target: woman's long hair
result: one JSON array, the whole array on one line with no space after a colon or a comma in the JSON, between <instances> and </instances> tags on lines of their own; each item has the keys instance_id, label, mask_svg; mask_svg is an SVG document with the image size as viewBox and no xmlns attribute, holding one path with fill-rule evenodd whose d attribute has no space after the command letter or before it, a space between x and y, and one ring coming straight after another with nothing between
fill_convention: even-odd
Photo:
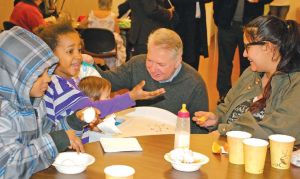
<instances>
[{"instance_id":1,"label":"woman's long hair","mask_svg":"<svg viewBox=\"0 0 300 179\"><path fill-rule=\"evenodd\" d=\"M244 30L245 36L254 42L257 41L266 41L270 42L276 46L279 52L281 58L275 73L271 77L268 82L263 92L263 97L259 100L253 103L250 107L250 111L253 113L263 110L266 105L266 100L270 97L271 93L271 81L274 75L278 75L283 73L286 74L297 71L300 71L300 48L299 25L295 21L291 20L283 20L274 16L260 16L249 23L245 26Z\"/></svg>"}]
</instances>

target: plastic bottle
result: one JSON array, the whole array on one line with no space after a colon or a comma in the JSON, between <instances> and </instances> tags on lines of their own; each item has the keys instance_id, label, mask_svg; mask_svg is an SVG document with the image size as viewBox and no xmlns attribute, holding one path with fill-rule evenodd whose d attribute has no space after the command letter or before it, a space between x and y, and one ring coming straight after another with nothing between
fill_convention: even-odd
<instances>
[{"instance_id":1,"label":"plastic bottle","mask_svg":"<svg viewBox=\"0 0 300 179\"><path fill-rule=\"evenodd\" d=\"M178 112L177 125L176 123L175 135L174 148L185 148L189 149L190 141L190 117L189 113L186 108L186 104L182 104L182 109Z\"/></svg>"}]
</instances>

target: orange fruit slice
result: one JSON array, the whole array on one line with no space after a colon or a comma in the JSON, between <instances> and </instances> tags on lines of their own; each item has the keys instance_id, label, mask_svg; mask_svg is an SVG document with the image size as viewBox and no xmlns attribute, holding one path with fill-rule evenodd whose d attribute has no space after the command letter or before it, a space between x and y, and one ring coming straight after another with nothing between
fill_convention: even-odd
<instances>
[{"instance_id":1,"label":"orange fruit slice","mask_svg":"<svg viewBox=\"0 0 300 179\"><path fill-rule=\"evenodd\" d=\"M220 154L221 152L221 147L217 142L213 142L212 147L212 153L216 153Z\"/></svg>"},{"instance_id":2,"label":"orange fruit slice","mask_svg":"<svg viewBox=\"0 0 300 179\"><path fill-rule=\"evenodd\" d=\"M200 117L199 116L198 121L199 121L203 123L208 119L204 116Z\"/></svg>"}]
</instances>

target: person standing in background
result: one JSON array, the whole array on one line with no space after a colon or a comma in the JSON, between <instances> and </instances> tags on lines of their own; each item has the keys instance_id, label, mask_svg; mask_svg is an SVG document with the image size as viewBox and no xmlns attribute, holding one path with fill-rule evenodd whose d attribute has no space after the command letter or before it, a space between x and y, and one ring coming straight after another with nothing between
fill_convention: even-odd
<instances>
[{"instance_id":1,"label":"person standing in background","mask_svg":"<svg viewBox=\"0 0 300 179\"><path fill-rule=\"evenodd\" d=\"M206 24L206 18L205 3L212 0L172 0L173 4L175 8L175 12L176 12L179 18L179 22L175 27L175 31L179 34L183 42L183 57L184 61L193 67L198 71L199 63L199 58L202 54L205 58L208 57L207 33Z\"/></svg>"},{"instance_id":2,"label":"person standing in background","mask_svg":"<svg viewBox=\"0 0 300 179\"><path fill-rule=\"evenodd\" d=\"M283 19L285 19L289 10L290 4L289 0L272 0L274 1L270 3L270 8L269 15L273 15Z\"/></svg>"},{"instance_id":3,"label":"person standing in background","mask_svg":"<svg viewBox=\"0 0 300 179\"><path fill-rule=\"evenodd\" d=\"M151 32L159 28L163 27L167 28L171 28L174 9L168 2L167 0L128 0L119 6L130 8L131 10L131 28L129 32L129 42L134 50L132 54L133 55L143 54L147 53L147 39Z\"/></svg>"},{"instance_id":4,"label":"person standing in background","mask_svg":"<svg viewBox=\"0 0 300 179\"><path fill-rule=\"evenodd\" d=\"M214 0L213 3L214 14L213 15L215 23L218 28L217 41L218 39L218 48L219 58L217 80L217 88L219 92L219 99L218 104L222 103L224 102L224 98L231 87L231 83L232 63L236 47L238 47L239 51L240 65L240 75L249 65L249 61L242 55L244 50L243 35L243 26L255 18L264 14L264 5L271 2L273 0Z\"/></svg>"},{"instance_id":5,"label":"person standing in background","mask_svg":"<svg viewBox=\"0 0 300 179\"><path fill-rule=\"evenodd\" d=\"M43 15L40 10L38 6L44 1L42 0L22 0L16 4L10 17L10 22L11 22L16 25L26 29L27 30L33 32L34 29L39 26L42 25L46 24L43 18Z\"/></svg>"}]
</instances>

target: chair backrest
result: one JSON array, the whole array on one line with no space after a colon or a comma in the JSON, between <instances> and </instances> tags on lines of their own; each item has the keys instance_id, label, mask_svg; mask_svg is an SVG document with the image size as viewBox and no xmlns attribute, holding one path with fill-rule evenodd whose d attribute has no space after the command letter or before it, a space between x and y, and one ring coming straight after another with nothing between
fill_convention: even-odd
<instances>
[{"instance_id":1,"label":"chair backrest","mask_svg":"<svg viewBox=\"0 0 300 179\"><path fill-rule=\"evenodd\" d=\"M17 25L9 21L4 21L3 24L4 30L8 30Z\"/></svg>"},{"instance_id":2,"label":"chair backrest","mask_svg":"<svg viewBox=\"0 0 300 179\"><path fill-rule=\"evenodd\" d=\"M85 51L100 55L101 54L108 52L112 52L111 51L116 49L116 43L113 32L110 31L110 30L98 28L86 28L88 29L84 29L81 33L81 38L83 39L84 43L84 49Z\"/></svg>"}]
</instances>

